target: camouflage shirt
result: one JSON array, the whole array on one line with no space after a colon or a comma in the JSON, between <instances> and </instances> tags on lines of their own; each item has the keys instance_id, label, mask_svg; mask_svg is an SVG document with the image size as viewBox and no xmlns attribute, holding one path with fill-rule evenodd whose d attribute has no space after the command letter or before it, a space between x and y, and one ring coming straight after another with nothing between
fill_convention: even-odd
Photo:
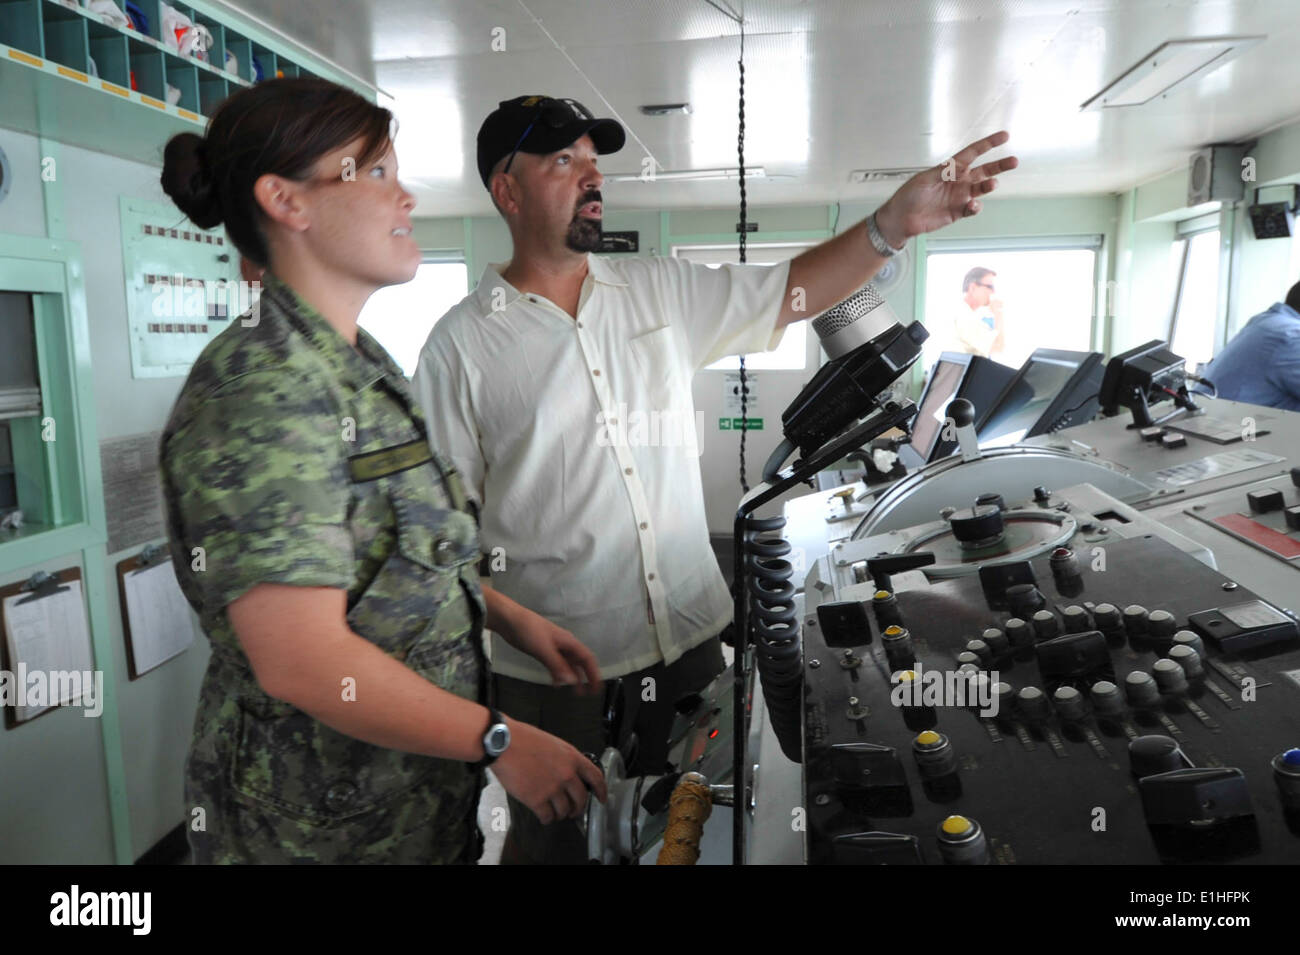
<instances>
[{"instance_id":1,"label":"camouflage shirt","mask_svg":"<svg viewBox=\"0 0 1300 955\"><path fill-rule=\"evenodd\" d=\"M469 699L483 700L486 673L481 641L484 606L477 579L478 532L454 468L428 448L425 424L399 368L373 338L360 328L355 349L291 289L267 274L259 306L214 340L197 360L162 434L161 463L172 557L183 592L200 617L213 653L203 681L186 773L189 838L198 862L406 862L473 861L477 832L474 820L482 774L464 764L377 747L336 731L261 690L227 617L226 606L261 582L344 589L349 628L438 686Z\"/></svg>"}]
</instances>

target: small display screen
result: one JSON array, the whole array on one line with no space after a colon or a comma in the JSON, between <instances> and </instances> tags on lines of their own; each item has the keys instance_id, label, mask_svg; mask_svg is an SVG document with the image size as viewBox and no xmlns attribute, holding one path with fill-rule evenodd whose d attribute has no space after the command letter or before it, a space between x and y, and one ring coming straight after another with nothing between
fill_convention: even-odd
<instances>
[{"instance_id":1,"label":"small display screen","mask_svg":"<svg viewBox=\"0 0 1300 955\"><path fill-rule=\"evenodd\" d=\"M1036 358L1027 365L1012 383L1010 389L991 413L986 424L980 430L980 445L992 447L1009 446L1021 441L1040 419L1051 403L1069 382L1079 367L1079 361Z\"/></svg>"},{"instance_id":2,"label":"small display screen","mask_svg":"<svg viewBox=\"0 0 1300 955\"><path fill-rule=\"evenodd\" d=\"M924 460L929 460L943 426L947 406L955 396L961 384L967 366L941 359L935 365L927 391L914 421L911 444Z\"/></svg>"}]
</instances>

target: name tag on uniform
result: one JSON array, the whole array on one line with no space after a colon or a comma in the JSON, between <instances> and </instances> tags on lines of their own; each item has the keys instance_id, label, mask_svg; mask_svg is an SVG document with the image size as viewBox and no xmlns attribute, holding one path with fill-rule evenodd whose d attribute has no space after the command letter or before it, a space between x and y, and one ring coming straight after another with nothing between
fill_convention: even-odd
<instances>
[{"instance_id":1,"label":"name tag on uniform","mask_svg":"<svg viewBox=\"0 0 1300 955\"><path fill-rule=\"evenodd\" d=\"M353 456L349 458L349 469L352 482L363 483L416 467L432 461L433 457L426 440L418 439L408 443Z\"/></svg>"}]
</instances>

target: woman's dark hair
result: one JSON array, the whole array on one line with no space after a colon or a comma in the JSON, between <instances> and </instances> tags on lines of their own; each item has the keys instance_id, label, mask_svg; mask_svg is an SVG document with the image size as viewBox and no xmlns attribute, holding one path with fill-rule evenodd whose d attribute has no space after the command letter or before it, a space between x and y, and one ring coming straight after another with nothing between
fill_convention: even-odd
<instances>
[{"instance_id":1,"label":"woman's dark hair","mask_svg":"<svg viewBox=\"0 0 1300 955\"><path fill-rule=\"evenodd\" d=\"M272 174L300 181L307 180L315 163L324 155L360 137L363 141L361 155L354 157L358 168L379 157L391 141L393 114L348 89L321 79L284 78L264 81L224 99L209 121L206 138L190 132L176 135L166 144L161 182L164 191L196 226L207 229L224 223L231 240L241 254L262 267L270 264L261 211L252 189L261 175Z\"/></svg>"}]
</instances>

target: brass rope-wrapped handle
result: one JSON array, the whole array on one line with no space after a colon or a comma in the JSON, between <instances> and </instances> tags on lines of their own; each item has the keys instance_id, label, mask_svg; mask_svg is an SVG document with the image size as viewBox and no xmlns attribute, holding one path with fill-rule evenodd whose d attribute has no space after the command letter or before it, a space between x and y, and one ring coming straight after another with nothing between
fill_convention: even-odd
<instances>
[{"instance_id":1,"label":"brass rope-wrapped handle","mask_svg":"<svg viewBox=\"0 0 1300 955\"><path fill-rule=\"evenodd\" d=\"M663 839L663 845L656 861L656 865L693 865L698 861L703 827L711 812L712 804L709 785L705 777L696 772L688 772L682 776L676 785L669 800L669 814Z\"/></svg>"}]
</instances>

